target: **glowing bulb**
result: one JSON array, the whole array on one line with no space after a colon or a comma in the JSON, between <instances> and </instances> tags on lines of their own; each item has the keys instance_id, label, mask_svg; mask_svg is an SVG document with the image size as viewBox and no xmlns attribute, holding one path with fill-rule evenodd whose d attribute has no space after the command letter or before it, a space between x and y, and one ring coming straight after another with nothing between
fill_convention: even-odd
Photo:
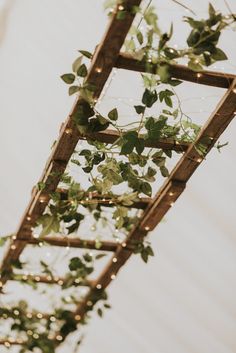
<instances>
[{"instance_id":1,"label":"glowing bulb","mask_svg":"<svg viewBox=\"0 0 236 353\"><path fill-rule=\"evenodd\" d=\"M64 280L60 280L59 279L58 284L62 286L64 282L62 281Z\"/></svg>"},{"instance_id":2,"label":"glowing bulb","mask_svg":"<svg viewBox=\"0 0 236 353\"><path fill-rule=\"evenodd\" d=\"M102 287L102 285L101 284L97 284L96 287L97 289L101 289Z\"/></svg>"},{"instance_id":3,"label":"glowing bulb","mask_svg":"<svg viewBox=\"0 0 236 353\"><path fill-rule=\"evenodd\" d=\"M6 341L7 342L4 342L5 347L9 348L11 346L10 342Z\"/></svg>"},{"instance_id":4,"label":"glowing bulb","mask_svg":"<svg viewBox=\"0 0 236 353\"><path fill-rule=\"evenodd\" d=\"M87 306L92 306L93 305L92 301L88 301L87 304Z\"/></svg>"},{"instance_id":5,"label":"glowing bulb","mask_svg":"<svg viewBox=\"0 0 236 353\"><path fill-rule=\"evenodd\" d=\"M75 315L75 320L79 321L81 318L81 316L79 315Z\"/></svg>"},{"instance_id":6,"label":"glowing bulb","mask_svg":"<svg viewBox=\"0 0 236 353\"><path fill-rule=\"evenodd\" d=\"M12 244L10 248L13 250L17 249L16 248L16 247L13 243L13 246Z\"/></svg>"},{"instance_id":7,"label":"glowing bulb","mask_svg":"<svg viewBox=\"0 0 236 353\"><path fill-rule=\"evenodd\" d=\"M101 73L102 71L103 70L99 67L98 67L94 70L98 73Z\"/></svg>"},{"instance_id":8,"label":"glowing bulb","mask_svg":"<svg viewBox=\"0 0 236 353\"><path fill-rule=\"evenodd\" d=\"M66 127L65 132L67 135L72 134L72 129L71 128L67 128Z\"/></svg>"},{"instance_id":9,"label":"glowing bulb","mask_svg":"<svg viewBox=\"0 0 236 353\"><path fill-rule=\"evenodd\" d=\"M169 192L169 195L172 196L175 194L173 192Z\"/></svg>"},{"instance_id":10,"label":"glowing bulb","mask_svg":"<svg viewBox=\"0 0 236 353\"><path fill-rule=\"evenodd\" d=\"M46 201L46 197L44 196L40 196L39 201L41 203L47 202Z\"/></svg>"},{"instance_id":11,"label":"glowing bulb","mask_svg":"<svg viewBox=\"0 0 236 353\"><path fill-rule=\"evenodd\" d=\"M127 245L124 241L122 244L122 247L126 247Z\"/></svg>"},{"instance_id":12,"label":"glowing bulb","mask_svg":"<svg viewBox=\"0 0 236 353\"><path fill-rule=\"evenodd\" d=\"M40 313L37 313L36 317L37 315L37 318L42 319L43 317L44 316Z\"/></svg>"},{"instance_id":13,"label":"glowing bulb","mask_svg":"<svg viewBox=\"0 0 236 353\"><path fill-rule=\"evenodd\" d=\"M203 77L202 76L202 74L201 73L197 73L197 78Z\"/></svg>"},{"instance_id":14,"label":"glowing bulb","mask_svg":"<svg viewBox=\"0 0 236 353\"><path fill-rule=\"evenodd\" d=\"M114 257L112 261L114 262L112 263L116 263L118 261L116 257Z\"/></svg>"},{"instance_id":15,"label":"glowing bulb","mask_svg":"<svg viewBox=\"0 0 236 353\"><path fill-rule=\"evenodd\" d=\"M114 274L113 275L112 273L111 278L113 281L116 277L116 275Z\"/></svg>"},{"instance_id":16,"label":"glowing bulb","mask_svg":"<svg viewBox=\"0 0 236 353\"><path fill-rule=\"evenodd\" d=\"M233 90L233 94L234 92L236 95L236 88L234 88Z\"/></svg>"},{"instance_id":17,"label":"glowing bulb","mask_svg":"<svg viewBox=\"0 0 236 353\"><path fill-rule=\"evenodd\" d=\"M61 341L63 340L63 337L61 335L57 335L56 338L56 340Z\"/></svg>"},{"instance_id":18,"label":"glowing bulb","mask_svg":"<svg viewBox=\"0 0 236 353\"><path fill-rule=\"evenodd\" d=\"M118 10L123 11L124 10L124 6L123 5L119 5L118 8Z\"/></svg>"},{"instance_id":19,"label":"glowing bulb","mask_svg":"<svg viewBox=\"0 0 236 353\"><path fill-rule=\"evenodd\" d=\"M151 227L147 226L145 228L146 231L149 231L151 229L149 228Z\"/></svg>"}]
</instances>

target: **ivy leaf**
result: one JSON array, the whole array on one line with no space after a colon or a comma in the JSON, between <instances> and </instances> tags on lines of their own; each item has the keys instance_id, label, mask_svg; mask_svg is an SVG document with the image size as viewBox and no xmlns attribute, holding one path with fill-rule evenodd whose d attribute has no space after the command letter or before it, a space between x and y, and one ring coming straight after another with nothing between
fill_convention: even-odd
<instances>
[{"instance_id":1,"label":"ivy leaf","mask_svg":"<svg viewBox=\"0 0 236 353\"><path fill-rule=\"evenodd\" d=\"M157 74L159 75L161 82L166 83L168 83L171 77L170 72L170 66L166 64L160 64L162 65L158 65L157 70Z\"/></svg>"},{"instance_id":2,"label":"ivy leaf","mask_svg":"<svg viewBox=\"0 0 236 353\"><path fill-rule=\"evenodd\" d=\"M83 263L79 257L74 257L70 259L69 268L71 271L75 271L79 269L84 266Z\"/></svg>"},{"instance_id":3,"label":"ivy leaf","mask_svg":"<svg viewBox=\"0 0 236 353\"><path fill-rule=\"evenodd\" d=\"M208 7L209 16L211 17L215 16L216 11L215 10L212 4L210 2L209 4L209 9Z\"/></svg>"},{"instance_id":4,"label":"ivy leaf","mask_svg":"<svg viewBox=\"0 0 236 353\"><path fill-rule=\"evenodd\" d=\"M96 261L97 260L102 258L108 255L104 253L100 254L99 254L95 256Z\"/></svg>"},{"instance_id":5,"label":"ivy leaf","mask_svg":"<svg viewBox=\"0 0 236 353\"><path fill-rule=\"evenodd\" d=\"M201 64L196 60L190 60L188 63L188 67L192 70L198 72L203 70L203 68Z\"/></svg>"},{"instance_id":6,"label":"ivy leaf","mask_svg":"<svg viewBox=\"0 0 236 353\"><path fill-rule=\"evenodd\" d=\"M143 43L143 35L141 31L138 31L136 36L139 43L141 46Z\"/></svg>"},{"instance_id":7,"label":"ivy leaf","mask_svg":"<svg viewBox=\"0 0 236 353\"><path fill-rule=\"evenodd\" d=\"M79 227L81 222L84 218L84 215L83 215L79 213L75 213L73 216L74 223L66 228L68 230L68 234L70 234L78 230Z\"/></svg>"},{"instance_id":8,"label":"ivy leaf","mask_svg":"<svg viewBox=\"0 0 236 353\"><path fill-rule=\"evenodd\" d=\"M101 308L98 308L97 311L98 314L101 318L103 316L103 312Z\"/></svg>"},{"instance_id":9,"label":"ivy leaf","mask_svg":"<svg viewBox=\"0 0 236 353\"><path fill-rule=\"evenodd\" d=\"M79 91L80 89L80 87L78 86L70 86L68 91L69 95L70 96Z\"/></svg>"},{"instance_id":10,"label":"ivy leaf","mask_svg":"<svg viewBox=\"0 0 236 353\"><path fill-rule=\"evenodd\" d=\"M135 147L136 150L139 155L143 152L145 145L144 139L143 138L139 138L136 140Z\"/></svg>"},{"instance_id":11,"label":"ivy leaf","mask_svg":"<svg viewBox=\"0 0 236 353\"><path fill-rule=\"evenodd\" d=\"M161 166L160 169L161 173L163 177L168 177L169 176L169 172L167 168L165 166Z\"/></svg>"},{"instance_id":12,"label":"ivy leaf","mask_svg":"<svg viewBox=\"0 0 236 353\"><path fill-rule=\"evenodd\" d=\"M158 98L156 90L152 91L148 90L150 89L145 89L142 99L142 103L149 108L153 106L152 105L156 102Z\"/></svg>"},{"instance_id":13,"label":"ivy leaf","mask_svg":"<svg viewBox=\"0 0 236 353\"><path fill-rule=\"evenodd\" d=\"M152 194L152 188L150 184L146 182L143 182L141 185L141 192L142 192L146 195L150 197Z\"/></svg>"},{"instance_id":14,"label":"ivy leaf","mask_svg":"<svg viewBox=\"0 0 236 353\"><path fill-rule=\"evenodd\" d=\"M137 114L143 114L145 111L145 106L139 105L135 106L134 107Z\"/></svg>"},{"instance_id":15,"label":"ivy leaf","mask_svg":"<svg viewBox=\"0 0 236 353\"><path fill-rule=\"evenodd\" d=\"M84 50L79 50L79 51L81 54L89 59L91 59L93 55L91 55L93 54L89 52Z\"/></svg>"},{"instance_id":16,"label":"ivy leaf","mask_svg":"<svg viewBox=\"0 0 236 353\"><path fill-rule=\"evenodd\" d=\"M87 68L85 64L82 64L78 69L77 71L77 75L81 77L86 77L88 72L87 73Z\"/></svg>"},{"instance_id":17,"label":"ivy leaf","mask_svg":"<svg viewBox=\"0 0 236 353\"><path fill-rule=\"evenodd\" d=\"M212 54L212 58L217 61L226 60L228 59L227 55L222 50L218 48L216 48L214 52Z\"/></svg>"},{"instance_id":18,"label":"ivy leaf","mask_svg":"<svg viewBox=\"0 0 236 353\"><path fill-rule=\"evenodd\" d=\"M137 132L135 131L130 131L126 133L123 136L124 143L122 144L121 153L122 155L126 155L131 153L135 147L138 136Z\"/></svg>"},{"instance_id":19,"label":"ivy leaf","mask_svg":"<svg viewBox=\"0 0 236 353\"><path fill-rule=\"evenodd\" d=\"M116 121L118 118L118 112L116 108L115 108L111 110L108 114L109 119L113 121Z\"/></svg>"},{"instance_id":20,"label":"ivy leaf","mask_svg":"<svg viewBox=\"0 0 236 353\"><path fill-rule=\"evenodd\" d=\"M83 57L81 56L79 57L73 62L72 67L73 72L74 72L76 73L80 66L81 66Z\"/></svg>"},{"instance_id":21,"label":"ivy leaf","mask_svg":"<svg viewBox=\"0 0 236 353\"><path fill-rule=\"evenodd\" d=\"M73 83L75 79L75 75L71 73L66 73L68 74L63 74L61 77L61 78L64 82L68 84L72 84Z\"/></svg>"},{"instance_id":22,"label":"ivy leaf","mask_svg":"<svg viewBox=\"0 0 236 353\"><path fill-rule=\"evenodd\" d=\"M46 183L41 181L37 183L37 187L39 191L41 191L45 189L46 185Z\"/></svg>"},{"instance_id":23,"label":"ivy leaf","mask_svg":"<svg viewBox=\"0 0 236 353\"><path fill-rule=\"evenodd\" d=\"M73 118L76 124L79 125L88 125L88 119L93 116L94 116L95 113L93 109L88 102L84 101L82 102L80 102L77 106L76 112L73 114Z\"/></svg>"},{"instance_id":24,"label":"ivy leaf","mask_svg":"<svg viewBox=\"0 0 236 353\"><path fill-rule=\"evenodd\" d=\"M45 214L40 217L39 218L37 223L43 227L42 231L40 234L41 238L42 237L51 233L52 232L59 232L60 227L60 223L59 220L56 215L53 215Z\"/></svg>"},{"instance_id":25,"label":"ivy leaf","mask_svg":"<svg viewBox=\"0 0 236 353\"><path fill-rule=\"evenodd\" d=\"M172 101L170 97L174 95L175 94L171 91L167 89L163 91L160 91L159 94L159 98L161 102L164 100L167 106L172 107L173 105Z\"/></svg>"}]
</instances>

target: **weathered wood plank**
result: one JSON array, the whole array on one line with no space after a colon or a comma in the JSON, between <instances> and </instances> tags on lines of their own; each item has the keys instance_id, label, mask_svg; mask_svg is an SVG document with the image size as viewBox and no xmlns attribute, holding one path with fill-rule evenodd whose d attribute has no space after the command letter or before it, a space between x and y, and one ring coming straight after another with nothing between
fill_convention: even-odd
<instances>
[{"instance_id":1,"label":"weathered wood plank","mask_svg":"<svg viewBox=\"0 0 236 353\"><path fill-rule=\"evenodd\" d=\"M193 71L186 66L182 65L170 65L170 73L174 78L199 84L207 85L216 87L225 88L229 88L233 81L236 77L235 75L226 73L220 72L209 71L205 70L201 72L197 72ZM117 68L129 70L139 72L147 72L146 63L142 61L135 59L131 56L123 53L124 54L120 54L117 60L116 65ZM149 62L149 72L156 73L157 65L152 65L151 66Z\"/></svg>"},{"instance_id":2,"label":"weathered wood plank","mask_svg":"<svg viewBox=\"0 0 236 353\"><path fill-rule=\"evenodd\" d=\"M167 139L160 139L156 141L145 141L145 147L150 148L157 148L165 150L173 150L179 152L185 152L188 148L190 144L187 142L180 142L176 141L173 139L169 139L165 138ZM115 130L107 129L107 130L83 136L78 134L80 139L83 140L91 139L110 144L114 143L120 136L118 132Z\"/></svg>"},{"instance_id":3,"label":"weathered wood plank","mask_svg":"<svg viewBox=\"0 0 236 353\"><path fill-rule=\"evenodd\" d=\"M74 124L72 117L76 112L80 104L83 104L83 100L79 95L68 117L61 130L59 138L46 165L45 170L40 180L49 185L48 181L50 178L50 186L41 192L34 191L32 197L18 228L15 237L20 238L22 234L28 227L33 225L38 216L42 214L49 200L49 193L57 188L61 175L65 169L68 162L75 148L78 141L78 137L77 130ZM101 42L94 53L93 57L86 81L88 83L95 85L96 89L93 97L98 98L113 68L134 18L136 14L131 11L127 11L124 20L118 19L115 12L108 26L108 28ZM10 270L12 258L17 259L25 246L25 242L20 242L16 249L9 248L3 260L1 268L3 272ZM125 10L131 10L133 6L138 6L142 0L125 0L122 4ZM31 232L27 232L27 238L31 236ZM5 280L3 277L2 281L4 284ZM31 216L31 221L27 220ZM52 179L52 171L54 176Z\"/></svg>"},{"instance_id":4,"label":"weathered wood plank","mask_svg":"<svg viewBox=\"0 0 236 353\"><path fill-rule=\"evenodd\" d=\"M144 212L139 224L137 224L128 236L126 242L119 246L114 256L115 263L112 258L110 262L98 278L82 303L78 307L76 313L81 316L85 315L88 309L88 303L94 292L98 290L97 286L102 289L105 289L115 277L116 275L132 254L132 252L127 246L135 240L142 239L146 236L147 232L154 229L172 205L182 193L188 180L201 163L202 159L196 149L196 145L207 137L212 137L207 147L206 154L210 151L215 142L226 128L235 115L236 109L236 80L234 80L230 88L223 97L205 125L203 127L195 143L190 146L186 154L183 156L166 181L157 193L149 207Z\"/></svg>"}]
</instances>

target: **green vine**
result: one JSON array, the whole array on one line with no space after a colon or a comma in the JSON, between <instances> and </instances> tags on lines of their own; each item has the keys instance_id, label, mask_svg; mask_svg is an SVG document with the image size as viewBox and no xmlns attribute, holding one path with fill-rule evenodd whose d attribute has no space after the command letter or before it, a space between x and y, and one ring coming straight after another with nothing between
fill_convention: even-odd
<instances>
[{"instance_id":1,"label":"green vine","mask_svg":"<svg viewBox=\"0 0 236 353\"><path fill-rule=\"evenodd\" d=\"M50 202L43 215L38 218L35 230L43 244L44 237L52 233L58 233L73 237L86 221L92 223L91 230L96 232L99 227L121 242L139 221L140 211L134 210L134 205L144 197L152 197L152 185L157 179L169 177L167 162L177 153L170 150L144 148L148 144L152 144L162 140L170 139L176 143L187 142L194 142L200 131L200 126L192 121L183 111L180 100L174 88L183 82L172 78L170 66L181 61L186 62L189 68L198 72L220 60L226 60L227 56L218 46L218 41L223 30L235 23L235 14L224 15L217 11L209 4L208 18L199 20L194 17L184 17L184 21L190 26L190 32L186 40L186 48L177 50L169 44L175 32L172 24L168 32L161 32L155 8L149 4L146 9L135 7L128 9L122 6L123 1L107 0L104 6L110 16L118 6L117 19L124 20L128 10L140 17L139 24L132 27L124 45L125 52L135 58L145 63L147 73L141 75L144 90L139 103L133 107L134 120L126 125L120 125L120 114L117 106L103 115L98 109L94 97L95 87L85 81L88 73L87 63L93 56L89 51L80 50L80 56L72 63L72 71L61 76L62 80L69 85L69 95L77 94L84 99L79 101L76 112L72 116L75 125L82 136L90 135L90 139L83 143L81 150L75 150L69 164L67 172L62 175L59 187L51 196ZM62 298L62 307L46 317L30 311L27 304L21 301L18 305L7 308L0 308L0 318L10 320L12 330L24 335L21 352L33 351L37 347L44 353L53 353L58 345L69 333L75 331L78 323L86 324L89 312L95 307L99 316L103 316L103 310L110 307L107 301L107 295L103 289L94 289L84 319L78 320L71 310L67 309L67 300ZM85 252L81 257L74 257L70 259L67 272L61 286L62 290L90 283L88 277L94 270L95 262L105 254L94 256ZM26 265L18 260L12 264L14 271L10 273L2 273L1 276L10 279L16 279L37 289L39 285L32 279L25 280L20 271ZM106 130L109 126L117 132L118 138L112 145L91 140L92 133ZM154 253L149 242L146 238L141 241L132 243L134 253L139 254L145 263ZM56 278L50 266L41 260L40 271L52 279ZM68 171L73 168L75 176L85 172L89 183L83 185ZM209 141L207 139L196 147L200 155L204 156ZM82 300L71 294L71 302L76 305ZM47 185L41 181L37 186L38 190L44 190ZM102 237L98 235L96 239L97 249L101 246ZM0 238L0 245L4 245L9 237ZM218 150L225 145L218 144ZM142 30L139 25L142 20ZM155 66L157 72L152 72Z\"/></svg>"}]
</instances>

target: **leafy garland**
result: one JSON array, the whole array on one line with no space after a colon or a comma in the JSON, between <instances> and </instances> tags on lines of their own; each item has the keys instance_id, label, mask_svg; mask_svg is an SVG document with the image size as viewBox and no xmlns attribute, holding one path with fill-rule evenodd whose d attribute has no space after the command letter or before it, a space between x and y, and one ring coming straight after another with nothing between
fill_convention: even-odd
<instances>
[{"instance_id":1,"label":"leafy garland","mask_svg":"<svg viewBox=\"0 0 236 353\"><path fill-rule=\"evenodd\" d=\"M51 233L60 233L75 234L87 217L93 217L95 224L94 231L97 223L102 222L102 227L108 227L116 240L119 232L126 235L139 220L140 212L132 210L132 205L144 195L150 197L152 193L152 184L158 176L168 177L169 173L166 163L173 155L172 150L146 149L144 144L170 138L177 142L194 142L201 129L183 111L174 87L182 83L171 76L170 66L180 60L184 60L190 69L198 72L217 61L227 59L226 54L217 46L222 30L235 23L235 14L223 16L209 3L209 17L205 20L197 20L191 17L184 17L184 21L190 25L191 30L187 40L187 48L178 50L168 45L173 35L173 24L168 33L163 33L159 27L157 15L153 6L149 6L144 10L139 7L133 7L130 11L137 13L145 24L141 27L133 26L125 43L125 51L135 58L144 62L148 73L142 75L144 90L140 104L134 106L135 120L128 125L119 125L119 110L115 107L104 116L97 109L93 96L95 87L85 82L88 70L84 60L92 60L92 54L80 49L80 55L72 65L72 72L61 76L62 80L69 85L69 95L78 94L84 99L73 116L74 122L82 136L105 130L110 126L118 132L119 138L111 145L87 139L87 147L75 152L69 163L87 174L90 184L89 188L83 188L68 172L63 175L58 189L51 195L51 201L44 214L38 219L36 230L40 229L39 239ZM11 329L24 334L21 352L34 351L35 346L45 353L53 353L59 341L63 340L67 334L76 330L78 322L83 324L87 322L88 314L81 320L68 309L56 309L54 313L47 317L29 311L27 304L21 301L17 306L0 309L0 317L4 319L11 318ZM99 259L103 254L93 258L90 253L85 253L80 257L70 258L69 270L62 285L62 290L88 282L88 276L94 271L94 261ZM104 308L109 308L106 294L101 288L94 291L94 297L87 311L91 310L96 306L98 315L102 316ZM143 242L133 243L134 253L139 253L145 262L154 254L149 242L145 238ZM123 1L111 0L105 2L105 8L110 16L118 7L117 18L121 20L125 19L127 11L122 5ZM25 281L22 275L13 272L9 276L37 288L37 282L30 280ZM41 261L41 272L55 278L49 266ZM208 140L195 147L203 157ZM107 216L104 207L104 200L108 200L112 215ZM20 271L25 264L18 261L11 265ZM128 191L123 194L115 192L120 185ZM41 182L37 185L40 191L47 186ZM78 305L78 299L72 295L72 302ZM1 246L9 238L1 238ZM97 306L96 302L103 300L103 305ZM155 64L156 74L151 73ZM101 238L97 238L98 250Z\"/></svg>"}]
</instances>

